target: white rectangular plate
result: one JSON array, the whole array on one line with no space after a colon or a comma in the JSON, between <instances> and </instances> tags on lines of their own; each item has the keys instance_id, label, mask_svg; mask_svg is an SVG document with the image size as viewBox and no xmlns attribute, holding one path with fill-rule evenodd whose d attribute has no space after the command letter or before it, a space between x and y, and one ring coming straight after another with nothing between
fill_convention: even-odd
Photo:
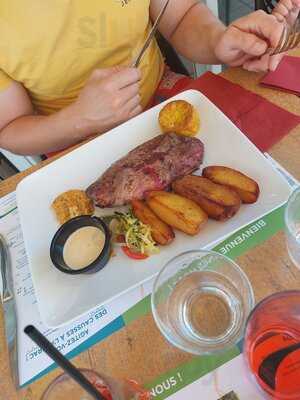
<instances>
[{"instance_id":1,"label":"white rectangular plate","mask_svg":"<svg viewBox=\"0 0 300 400\"><path fill-rule=\"evenodd\" d=\"M90 276L70 276L56 270L51 263L49 253L50 241L59 227L50 206L56 196L69 189L84 189L95 180L115 161L140 144L159 134L158 114L164 103L148 111L88 143L27 177L17 187L17 198L24 238L39 308L42 320L48 327L56 327L67 323L96 306L106 303L156 274L168 260L186 250L207 247L253 221L286 201L290 191L288 184L272 167L262 154L239 130L226 116L204 96L196 91L187 91L175 97L175 99L185 99L194 105L199 111L201 118L201 125L199 136L205 146L204 166L211 165L223 165L235 168L254 178L260 185L261 193L258 202L252 205L243 205L237 215L226 223L210 221L199 235L192 237L176 232L176 239L171 245L161 248L160 253L143 261L132 261L118 251L103 270Z\"/></svg>"}]
</instances>

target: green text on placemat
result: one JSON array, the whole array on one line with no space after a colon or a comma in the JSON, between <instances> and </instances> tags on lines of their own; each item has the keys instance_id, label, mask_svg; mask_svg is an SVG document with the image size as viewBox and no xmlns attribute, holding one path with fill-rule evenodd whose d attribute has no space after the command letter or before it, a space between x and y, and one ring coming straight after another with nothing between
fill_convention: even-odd
<instances>
[{"instance_id":1,"label":"green text on placemat","mask_svg":"<svg viewBox=\"0 0 300 400\"><path fill-rule=\"evenodd\" d=\"M240 230L215 247L214 250L233 259L239 256L262 243L271 237L279 231L283 229L284 225L284 210L285 206L281 206L265 216Z\"/></svg>"}]
</instances>

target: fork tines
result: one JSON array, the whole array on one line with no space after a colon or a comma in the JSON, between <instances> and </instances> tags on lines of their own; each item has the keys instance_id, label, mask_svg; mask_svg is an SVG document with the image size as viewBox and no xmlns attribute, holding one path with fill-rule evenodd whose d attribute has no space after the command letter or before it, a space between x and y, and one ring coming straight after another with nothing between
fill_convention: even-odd
<instances>
[{"instance_id":1,"label":"fork tines","mask_svg":"<svg viewBox=\"0 0 300 400\"><path fill-rule=\"evenodd\" d=\"M281 37L278 44L276 48L270 50L270 55L273 55L285 52L295 48L300 44L300 21L298 18L295 23L292 27L284 27Z\"/></svg>"}]
</instances>

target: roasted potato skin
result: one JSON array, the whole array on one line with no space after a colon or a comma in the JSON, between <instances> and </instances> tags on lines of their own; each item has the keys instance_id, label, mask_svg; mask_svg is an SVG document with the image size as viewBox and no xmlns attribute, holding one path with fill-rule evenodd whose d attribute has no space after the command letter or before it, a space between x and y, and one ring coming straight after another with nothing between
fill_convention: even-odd
<instances>
[{"instance_id":1,"label":"roasted potato skin","mask_svg":"<svg viewBox=\"0 0 300 400\"><path fill-rule=\"evenodd\" d=\"M156 243L162 245L166 245L170 243L174 240L175 236L173 229L168 225L156 216L156 214L142 201L138 200L134 200L131 204L133 212L136 218L137 218L146 225L150 226L151 230L152 237Z\"/></svg>"},{"instance_id":2,"label":"roasted potato skin","mask_svg":"<svg viewBox=\"0 0 300 400\"><path fill-rule=\"evenodd\" d=\"M222 166L210 166L203 169L202 175L212 181L212 182L227 186L231 188L237 192L241 199L243 203L251 204L256 202L259 196L260 191L258 183L251 178L240 172L231 168L226 167Z\"/></svg>"},{"instance_id":3,"label":"roasted potato skin","mask_svg":"<svg viewBox=\"0 0 300 400\"><path fill-rule=\"evenodd\" d=\"M206 213L194 202L188 199L173 193L158 191L148 192L146 199L146 203L157 216L167 224L192 236L197 234L207 221L208 217Z\"/></svg>"},{"instance_id":4,"label":"roasted potato skin","mask_svg":"<svg viewBox=\"0 0 300 400\"><path fill-rule=\"evenodd\" d=\"M159 114L159 122L162 132L166 133L175 132L175 133L187 136L195 136L199 130L200 124L200 119L198 111L193 105L184 100L175 100L166 104L162 109Z\"/></svg>"},{"instance_id":5,"label":"roasted potato skin","mask_svg":"<svg viewBox=\"0 0 300 400\"><path fill-rule=\"evenodd\" d=\"M234 216L238 211L241 204L241 200L238 194L233 190L225 186L214 183L208 179L200 176L188 175L172 183L172 188L174 192L195 202L207 213L209 217L219 221L224 221Z\"/></svg>"},{"instance_id":6,"label":"roasted potato skin","mask_svg":"<svg viewBox=\"0 0 300 400\"><path fill-rule=\"evenodd\" d=\"M84 191L75 189L64 192L56 197L52 203L51 207L55 214L58 222L62 225L69 220L75 217L85 215L91 215L94 213L95 209L94 205L91 199L88 198Z\"/></svg>"}]
</instances>

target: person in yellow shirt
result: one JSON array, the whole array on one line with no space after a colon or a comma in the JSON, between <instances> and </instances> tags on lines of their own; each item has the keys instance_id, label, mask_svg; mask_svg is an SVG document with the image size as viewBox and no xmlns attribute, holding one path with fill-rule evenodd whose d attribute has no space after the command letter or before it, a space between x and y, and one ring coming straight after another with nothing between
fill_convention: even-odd
<instances>
[{"instance_id":1,"label":"person in yellow shirt","mask_svg":"<svg viewBox=\"0 0 300 400\"><path fill-rule=\"evenodd\" d=\"M164 59L155 40L153 40L138 69L130 67L142 47L156 17L166 0L1 0L0 5L0 147L19 154L43 154L60 150L108 130L140 113L149 102L160 82L164 69ZM226 63L232 66L242 66L249 70L262 70L275 69L279 61L278 57L263 56L269 46L276 46L282 33L283 24L274 17L259 11L237 20L227 28L215 18L206 6L197 0L171 0L159 27L160 31L180 54L197 63ZM278 13L287 15L299 4L300 0L282 0Z\"/></svg>"}]
</instances>

